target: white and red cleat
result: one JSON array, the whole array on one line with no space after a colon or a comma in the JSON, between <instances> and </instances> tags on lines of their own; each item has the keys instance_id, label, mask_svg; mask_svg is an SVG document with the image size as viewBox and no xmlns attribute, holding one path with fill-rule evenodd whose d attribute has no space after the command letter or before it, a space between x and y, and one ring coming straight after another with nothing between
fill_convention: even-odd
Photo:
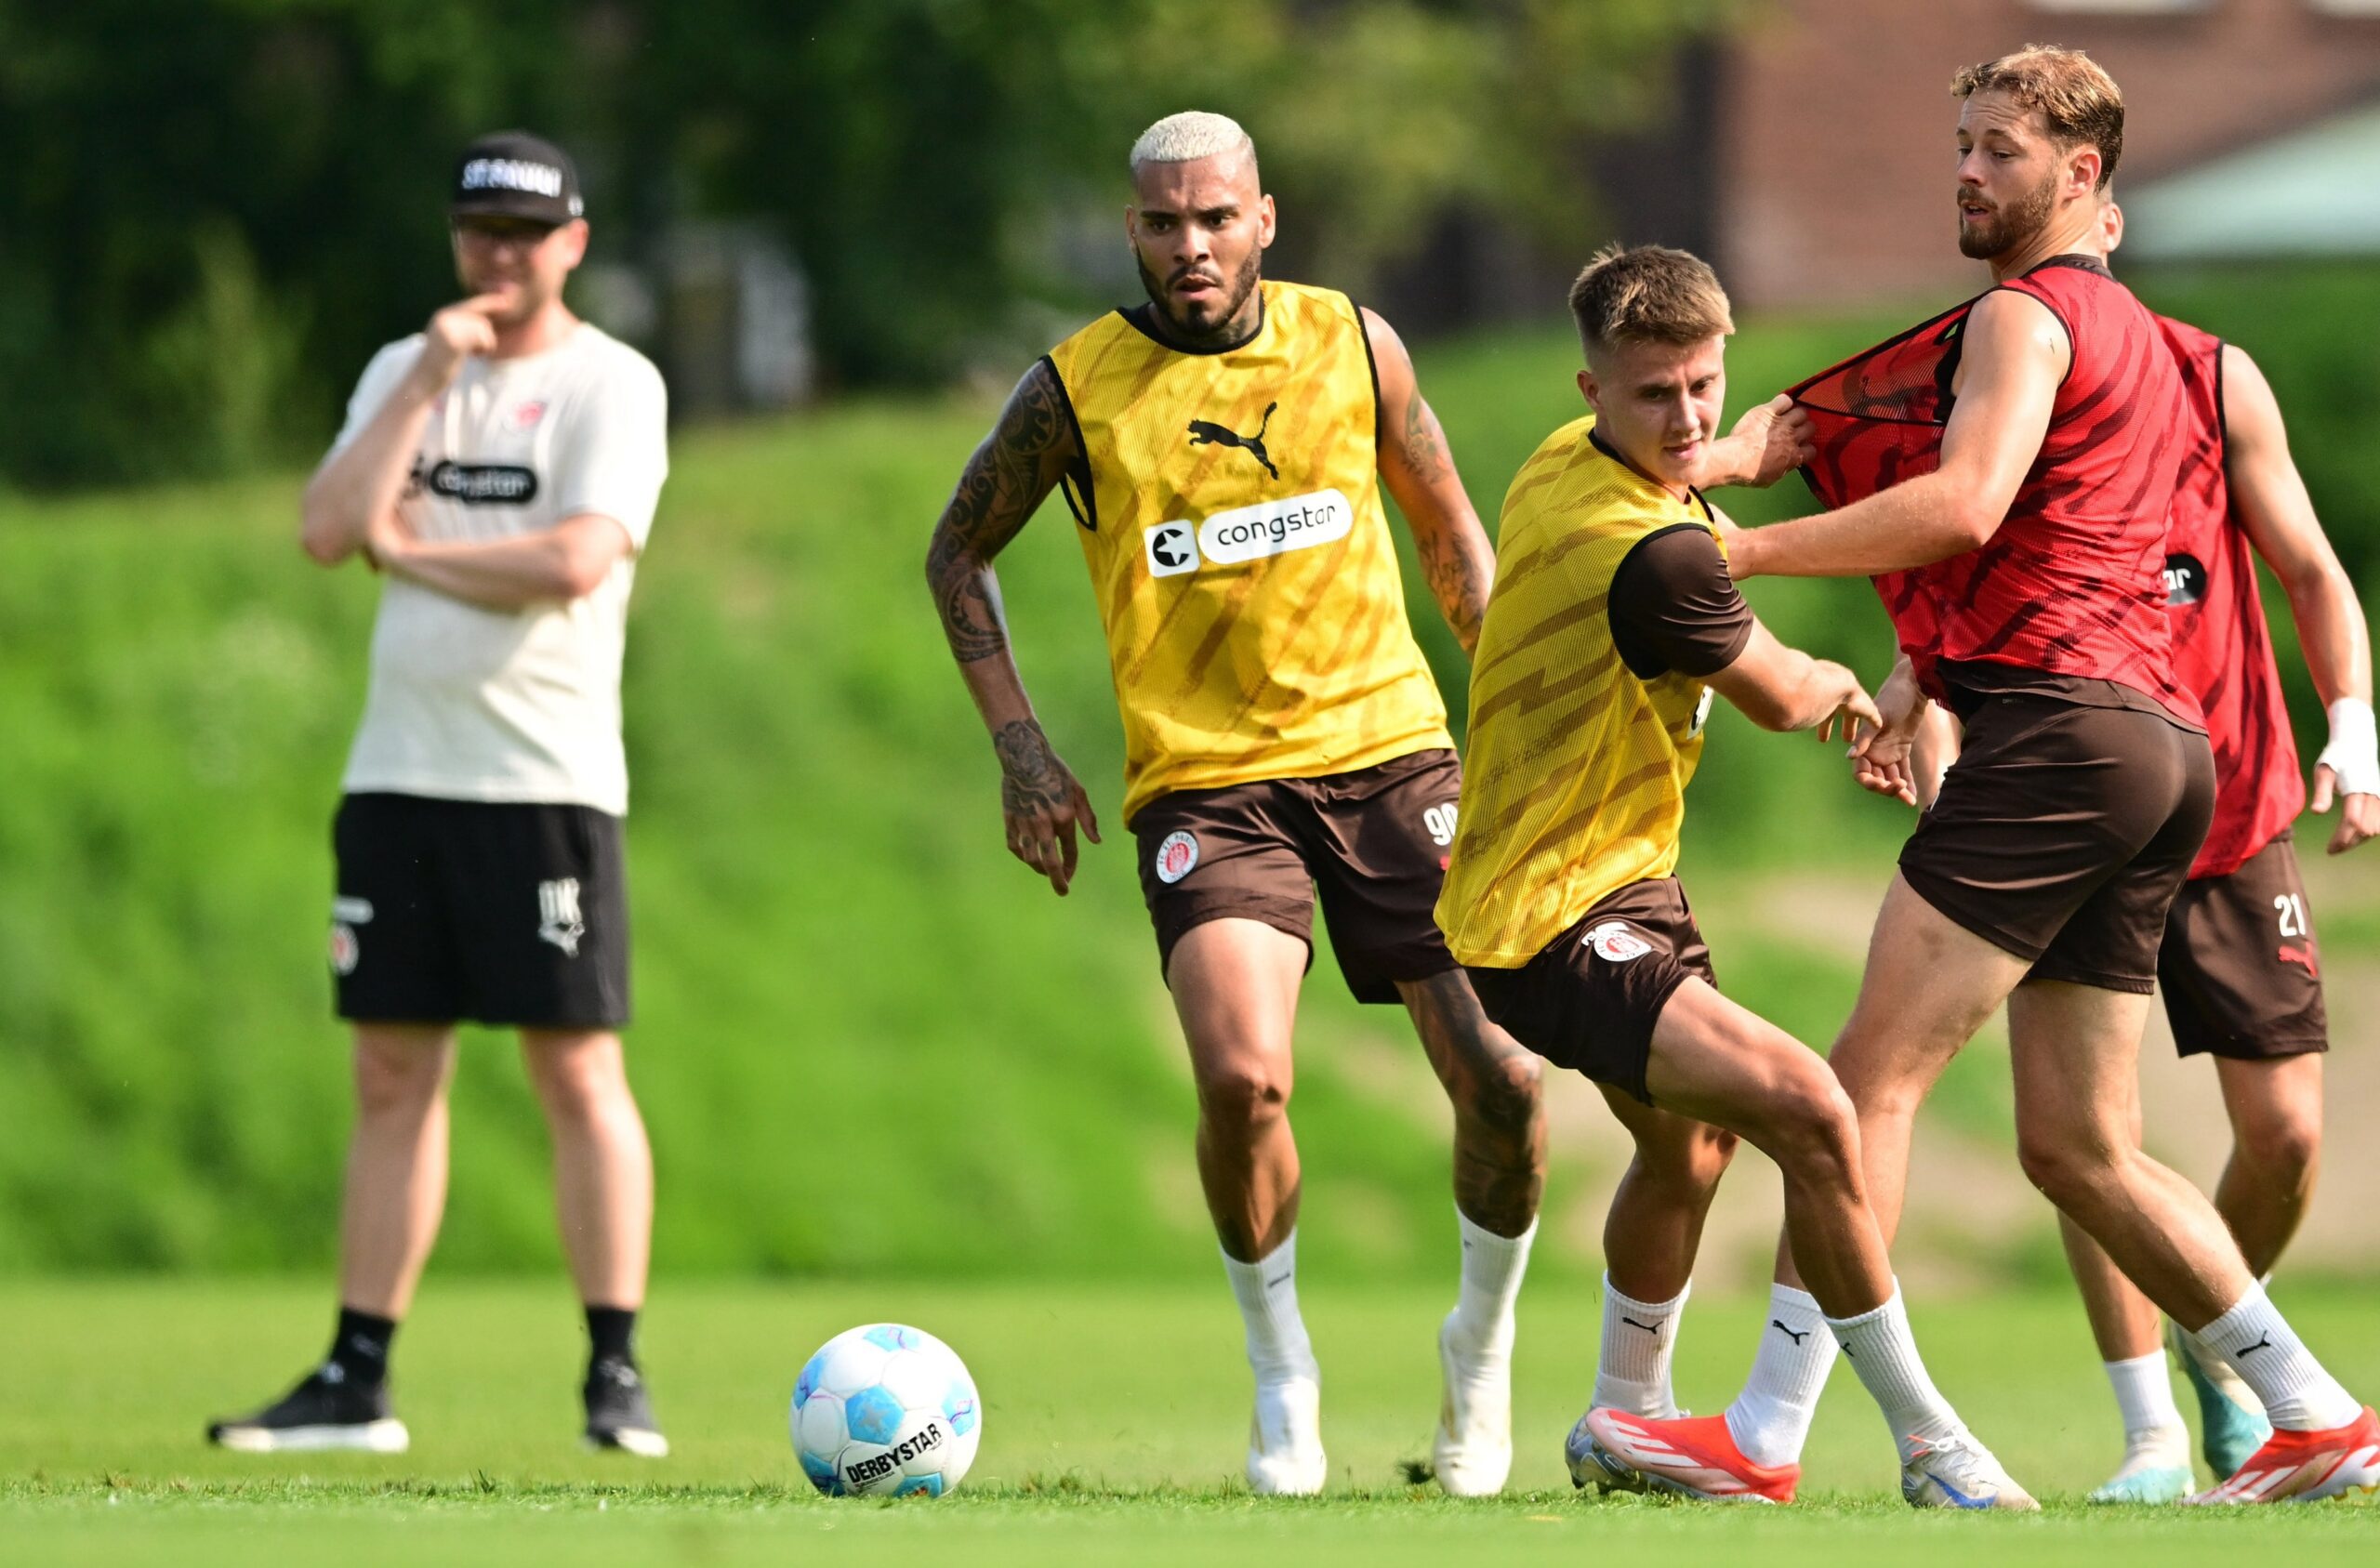
<instances>
[{"instance_id":1,"label":"white and red cleat","mask_svg":"<svg viewBox=\"0 0 2380 1568\"><path fill-rule=\"evenodd\" d=\"M1631 1490L1651 1489L1703 1500L1772 1504L1792 1502L1801 1471L1797 1464L1765 1468L1742 1456L1723 1415L1659 1420L1607 1408L1590 1411L1584 1419L1593 1460L1613 1484Z\"/></svg>"},{"instance_id":2,"label":"white and red cleat","mask_svg":"<svg viewBox=\"0 0 2380 1568\"><path fill-rule=\"evenodd\" d=\"M2310 1502L2342 1496L2349 1492L2380 1490L2380 1416L2366 1405L2354 1422L2343 1427L2318 1431L2277 1430L2234 1475L2215 1487L2186 1499L2191 1505L2258 1504L2289 1501Z\"/></svg>"}]
</instances>

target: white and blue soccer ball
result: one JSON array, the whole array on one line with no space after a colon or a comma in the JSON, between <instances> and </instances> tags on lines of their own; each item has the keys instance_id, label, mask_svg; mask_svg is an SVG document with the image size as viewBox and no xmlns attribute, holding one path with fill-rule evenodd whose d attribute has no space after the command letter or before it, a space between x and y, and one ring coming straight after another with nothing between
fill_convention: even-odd
<instances>
[{"instance_id":1,"label":"white and blue soccer ball","mask_svg":"<svg viewBox=\"0 0 2380 1568\"><path fill-rule=\"evenodd\" d=\"M789 1417L792 1443L805 1475L826 1496L944 1494L957 1487L972 1462L981 1438L981 1408L973 1381L958 1355L933 1336L902 1324L879 1324L853 1328L830 1339L802 1367L794 1389Z\"/></svg>"}]
</instances>

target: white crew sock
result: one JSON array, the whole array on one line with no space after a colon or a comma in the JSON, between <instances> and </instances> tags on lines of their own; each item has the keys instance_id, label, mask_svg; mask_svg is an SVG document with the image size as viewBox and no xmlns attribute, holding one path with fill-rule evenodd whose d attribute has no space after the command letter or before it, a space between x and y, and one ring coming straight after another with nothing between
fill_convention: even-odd
<instances>
[{"instance_id":1,"label":"white crew sock","mask_svg":"<svg viewBox=\"0 0 2380 1568\"><path fill-rule=\"evenodd\" d=\"M2162 1350L2140 1357L2102 1363L2122 1416L2128 1458L2156 1448L2162 1456L2177 1456L2178 1464L2188 1464L2188 1432L2174 1397L2168 1363Z\"/></svg>"},{"instance_id":2,"label":"white crew sock","mask_svg":"<svg viewBox=\"0 0 2380 1568\"><path fill-rule=\"evenodd\" d=\"M1518 1237L1503 1237L1478 1225L1456 1209L1461 1249L1461 1284L1449 1334L1467 1352L1509 1355L1514 1337L1514 1307L1537 1229L1535 1219Z\"/></svg>"},{"instance_id":3,"label":"white crew sock","mask_svg":"<svg viewBox=\"0 0 2380 1568\"><path fill-rule=\"evenodd\" d=\"M1906 1460L1918 1441L1942 1441L1959 1435L1964 1430L1956 1415L1933 1384L1916 1347L1900 1290L1896 1280L1892 1297L1878 1308L1852 1318L1825 1320L1864 1386L1878 1403Z\"/></svg>"},{"instance_id":4,"label":"white crew sock","mask_svg":"<svg viewBox=\"0 0 2380 1568\"><path fill-rule=\"evenodd\" d=\"M1772 1467L1798 1462L1823 1389L1839 1350L1816 1299L1804 1290L1778 1284L1772 1285L1769 1311L1750 1377L1739 1396L1725 1413L1728 1428L1741 1454L1758 1465Z\"/></svg>"},{"instance_id":5,"label":"white crew sock","mask_svg":"<svg viewBox=\"0 0 2380 1568\"><path fill-rule=\"evenodd\" d=\"M2272 1304L2261 1284L2254 1285L2230 1309L2198 1332L2200 1338L2234 1368L2264 1405L2267 1416L2278 1430L2323 1430L2352 1423L2362 1406L2313 1357Z\"/></svg>"},{"instance_id":6,"label":"white crew sock","mask_svg":"<svg viewBox=\"0 0 2380 1568\"><path fill-rule=\"evenodd\" d=\"M1595 1408L1611 1408L1646 1417L1665 1418L1677 1414L1672 1381L1676 1321L1691 1293L1690 1282L1673 1299L1655 1304L1636 1300L1617 1288L1607 1272L1604 1275L1601 1345L1592 1404Z\"/></svg>"},{"instance_id":7,"label":"white crew sock","mask_svg":"<svg viewBox=\"0 0 2380 1568\"><path fill-rule=\"evenodd\" d=\"M1318 1370L1299 1309L1295 1279L1295 1230L1271 1255L1256 1262L1243 1262L1223 1254L1225 1269L1245 1324L1247 1355L1260 1385L1278 1383L1294 1377L1318 1378Z\"/></svg>"}]
</instances>

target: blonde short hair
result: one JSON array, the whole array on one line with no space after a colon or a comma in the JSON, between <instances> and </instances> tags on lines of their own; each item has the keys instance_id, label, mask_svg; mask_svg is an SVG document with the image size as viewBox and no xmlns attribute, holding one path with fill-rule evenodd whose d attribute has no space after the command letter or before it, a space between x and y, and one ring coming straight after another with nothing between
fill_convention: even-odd
<instances>
[{"instance_id":1,"label":"blonde short hair","mask_svg":"<svg viewBox=\"0 0 2380 1568\"><path fill-rule=\"evenodd\" d=\"M1252 163L1255 155L1251 138L1236 121L1223 114L1201 111L1185 111L1161 118L1145 129L1132 146L1129 163L1133 171L1149 163L1181 163L1243 151Z\"/></svg>"},{"instance_id":2,"label":"blonde short hair","mask_svg":"<svg viewBox=\"0 0 2380 1568\"><path fill-rule=\"evenodd\" d=\"M2096 188L2106 190L2122 154L2125 115L2122 92L2107 72L2082 51L2047 45L2029 45L2016 52L1961 69L1952 78L1950 94L1963 100L1981 91L2002 92L2021 108L2041 112L2052 141L2064 152L2087 143L2101 153L2101 166Z\"/></svg>"},{"instance_id":3,"label":"blonde short hair","mask_svg":"<svg viewBox=\"0 0 2380 1568\"><path fill-rule=\"evenodd\" d=\"M1630 247L1615 244L1598 252L1574 281L1567 298L1587 356L1594 360L1617 344L1642 341L1686 348L1735 331L1727 297L1709 265L1687 252L1656 245Z\"/></svg>"}]
</instances>

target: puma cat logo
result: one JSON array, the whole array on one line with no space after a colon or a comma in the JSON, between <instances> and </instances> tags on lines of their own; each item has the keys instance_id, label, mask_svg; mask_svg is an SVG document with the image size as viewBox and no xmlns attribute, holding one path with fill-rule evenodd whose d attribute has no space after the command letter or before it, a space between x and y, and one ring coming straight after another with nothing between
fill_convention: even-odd
<instances>
[{"instance_id":1,"label":"puma cat logo","mask_svg":"<svg viewBox=\"0 0 2380 1568\"><path fill-rule=\"evenodd\" d=\"M1191 445L1216 444L1246 450L1276 480L1281 476L1267 454L1263 440L1271 415L1277 408L1277 402L1267 404L1258 430L1253 436L1244 437L1225 427L1204 420L1191 420L1187 427Z\"/></svg>"},{"instance_id":2,"label":"puma cat logo","mask_svg":"<svg viewBox=\"0 0 2380 1568\"><path fill-rule=\"evenodd\" d=\"M1807 1330L1797 1332L1791 1329L1779 1320L1772 1319L1772 1326L1783 1333L1798 1346L1812 1331Z\"/></svg>"}]
</instances>

